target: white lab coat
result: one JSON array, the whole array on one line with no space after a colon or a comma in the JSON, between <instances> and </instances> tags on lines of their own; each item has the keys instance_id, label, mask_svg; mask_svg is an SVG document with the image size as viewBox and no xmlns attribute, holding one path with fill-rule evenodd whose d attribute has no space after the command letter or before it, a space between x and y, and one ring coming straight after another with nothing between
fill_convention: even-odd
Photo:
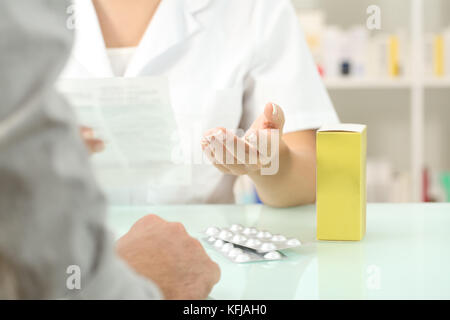
<instances>
[{"instance_id":1,"label":"white lab coat","mask_svg":"<svg viewBox=\"0 0 450 320\"><path fill-rule=\"evenodd\" d=\"M125 73L124 77L134 77L154 75L164 75L169 78L172 106L182 138L192 134L194 126L202 131L219 126L231 129L242 128L246 130L262 111L267 102L275 102L283 108L286 116L285 132L317 128L326 123L336 123L338 119L319 76L300 29L297 17L290 1L286 0L163 0L153 18ZM152 204L169 203L224 203L233 201L232 188L234 177L226 176L210 165L193 165L192 170L192 180L189 185L168 187L145 185L138 185L133 189L111 192L110 201L117 203ZM77 22L76 38L72 56L62 75L63 78L104 78L113 76L95 10L90 0L77 0L76 4ZM196 151L200 150L200 135L199 142Z\"/></svg>"}]
</instances>

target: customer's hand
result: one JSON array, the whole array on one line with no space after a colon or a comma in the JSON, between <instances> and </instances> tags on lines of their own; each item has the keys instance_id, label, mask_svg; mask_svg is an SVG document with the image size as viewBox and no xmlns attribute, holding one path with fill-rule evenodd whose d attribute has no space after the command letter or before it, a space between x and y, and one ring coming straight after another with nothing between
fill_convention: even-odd
<instances>
[{"instance_id":1,"label":"customer's hand","mask_svg":"<svg viewBox=\"0 0 450 320\"><path fill-rule=\"evenodd\" d=\"M83 140L86 146L91 154L96 153L103 151L105 147L103 141L99 139L95 138L95 137L93 129L88 127L82 126L80 129L80 133Z\"/></svg>"},{"instance_id":2,"label":"customer's hand","mask_svg":"<svg viewBox=\"0 0 450 320\"><path fill-rule=\"evenodd\" d=\"M148 215L134 224L127 234L118 240L117 247L118 254L139 274L152 280L158 285L166 299L205 299L220 278L220 268L208 256L199 241L189 236L182 224L166 221L154 215Z\"/></svg>"}]
</instances>

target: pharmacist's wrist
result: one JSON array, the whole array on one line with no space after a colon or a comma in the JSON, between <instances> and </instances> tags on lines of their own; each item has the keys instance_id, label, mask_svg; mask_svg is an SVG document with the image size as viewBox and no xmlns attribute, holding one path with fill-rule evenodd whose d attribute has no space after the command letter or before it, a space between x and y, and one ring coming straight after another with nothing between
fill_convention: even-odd
<instances>
[{"instance_id":1,"label":"pharmacist's wrist","mask_svg":"<svg viewBox=\"0 0 450 320\"><path fill-rule=\"evenodd\" d=\"M265 168L254 171L248 172L247 175L252 179L255 184L265 183L267 181L271 183L283 176L285 173L289 171L289 164L294 156L293 152L285 142L281 138L279 146L276 154L266 166L265 164Z\"/></svg>"}]
</instances>

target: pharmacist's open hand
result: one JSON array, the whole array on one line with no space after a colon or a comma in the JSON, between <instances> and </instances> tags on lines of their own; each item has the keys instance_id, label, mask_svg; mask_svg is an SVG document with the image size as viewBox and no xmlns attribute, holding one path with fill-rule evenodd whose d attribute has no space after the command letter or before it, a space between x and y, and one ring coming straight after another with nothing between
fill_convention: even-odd
<instances>
[{"instance_id":1,"label":"pharmacist's open hand","mask_svg":"<svg viewBox=\"0 0 450 320\"><path fill-rule=\"evenodd\" d=\"M203 151L216 168L227 174L240 175L258 173L264 168L270 167L275 159L279 157L279 153L284 144L282 137L282 133L285 120L283 111L280 107L272 103L268 103L265 107L264 111L254 122L242 138L238 137L229 130L220 127L208 130L204 135L201 142Z\"/></svg>"},{"instance_id":2,"label":"pharmacist's open hand","mask_svg":"<svg viewBox=\"0 0 450 320\"><path fill-rule=\"evenodd\" d=\"M105 147L103 141L99 139L95 138L95 135L93 129L88 127L82 126L80 128L80 134L86 146L91 154L96 153L103 151Z\"/></svg>"}]
</instances>

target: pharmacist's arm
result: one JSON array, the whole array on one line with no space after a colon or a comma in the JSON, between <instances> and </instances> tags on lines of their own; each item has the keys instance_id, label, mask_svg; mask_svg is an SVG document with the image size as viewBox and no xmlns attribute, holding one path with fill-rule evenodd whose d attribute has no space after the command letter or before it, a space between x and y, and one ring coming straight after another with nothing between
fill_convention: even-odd
<instances>
[{"instance_id":1,"label":"pharmacist's arm","mask_svg":"<svg viewBox=\"0 0 450 320\"><path fill-rule=\"evenodd\" d=\"M264 203L275 206L289 206L315 202L315 130L325 124L340 122L320 77L300 27L291 1L282 0L280 1L261 1L257 7L261 10L260 15L264 17L256 29L260 32L254 37L258 40L252 67L246 79L246 93L244 97L244 109L241 127L246 128L253 126L253 122L265 112L268 120L276 120L270 118L270 114L262 110L268 101L275 102L281 108L284 115L284 121L282 128L284 134L280 146L280 155L279 172L273 176L250 174L257 187L258 193Z\"/></svg>"},{"instance_id":2,"label":"pharmacist's arm","mask_svg":"<svg viewBox=\"0 0 450 320\"><path fill-rule=\"evenodd\" d=\"M2 98L0 113L0 255L14 266L14 275L21 298L92 298L99 299L142 298L147 299L160 297L158 289L150 282L138 276L115 255L114 244L104 225L105 213L105 203L92 177L89 166L87 153L79 137L78 129L73 122L74 116L64 101L53 91L53 85L64 65L71 47L71 35L65 27L67 17L65 13L69 2L58 0L1 0L0 5L0 94Z\"/></svg>"},{"instance_id":3,"label":"pharmacist's arm","mask_svg":"<svg viewBox=\"0 0 450 320\"><path fill-rule=\"evenodd\" d=\"M311 203L315 202L316 176L315 130L307 130L284 134L281 140L279 152L279 171L274 175L262 175L260 171L252 172L248 174L255 184L259 197L265 204L277 207L285 207Z\"/></svg>"},{"instance_id":4,"label":"pharmacist's arm","mask_svg":"<svg viewBox=\"0 0 450 320\"><path fill-rule=\"evenodd\" d=\"M312 203L315 199L315 130L302 130L283 134L285 119L283 108L273 103L267 103L262 114L257 118L242 138L237 137L233 132L224 128L214 128L207 131L202 141L202 148L210 160L216 168L226 174L239 175L247 175L253 180L260 198L265 204L276 207L286 207Z\"/></svg>"}]
</instances>

